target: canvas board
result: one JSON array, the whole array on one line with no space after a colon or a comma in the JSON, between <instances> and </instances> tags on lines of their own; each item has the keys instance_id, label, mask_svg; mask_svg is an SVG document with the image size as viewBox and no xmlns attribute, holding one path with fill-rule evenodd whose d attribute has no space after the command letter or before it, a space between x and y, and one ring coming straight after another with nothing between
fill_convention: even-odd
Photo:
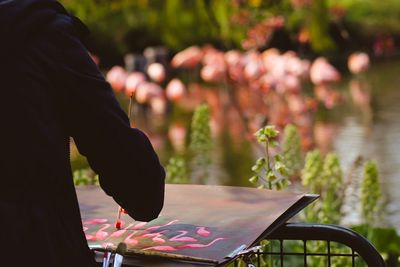
<instances>
[{"instance_id":1,"label":"canvas board","mask_svg":"<svg viewBox=\"0 0 400 267\"><path fill-rule=\"evenodd\" d=\"M120 242L124 242L133 255L139 252L145 254L155 252L161 255L177 255L210 260L216 263L221 263L228 260L227 256L240 247L249 248L258 241L266 237L275 229L281 225L318 197L319 196L300 193L281 192L251 188L207 185L167 185L166 190L164 207L158 219L148 222L135 221L127 215L122 216L123 224L121 230L115 229L115 224L118 205L98 187L90 186L76 188L82 216L84 229L89 246L93 248L115 248Z\"/></svg>"}]
</instances>

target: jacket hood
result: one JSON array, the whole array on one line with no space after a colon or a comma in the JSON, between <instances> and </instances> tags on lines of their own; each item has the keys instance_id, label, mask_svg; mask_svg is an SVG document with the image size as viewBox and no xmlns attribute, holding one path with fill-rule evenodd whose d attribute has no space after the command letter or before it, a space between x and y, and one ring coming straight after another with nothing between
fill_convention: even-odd
<instances>
[{"instance_id":1,"label":"jacket hood","mask_svg":"<svg viewBox=\"0 0 400 267\"><path fill-rule=\"evenodd\" d=\"M28 42L42 31L61 18L67 16L71 18L70 25L79 24L78 29L86 28L78 19L71 17L62 5L58 1L52 0L0 0L0 35L2 40L0 43L1 50L6 51L17 47L21 44Z\"/></svg>"}]
</instances>

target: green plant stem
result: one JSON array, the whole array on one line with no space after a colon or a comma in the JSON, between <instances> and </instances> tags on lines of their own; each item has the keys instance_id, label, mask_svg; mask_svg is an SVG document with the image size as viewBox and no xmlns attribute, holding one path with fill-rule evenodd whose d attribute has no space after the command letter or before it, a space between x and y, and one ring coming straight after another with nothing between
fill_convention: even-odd
<instances>
[{"instance_id":1,"label":"green plant stem","mask_svg":"<svg viewBox=\"0 0 400 267\"><path fill-rule=\"evenodd\" d=\"M267 137L266 144L266 157L268 170L272 169L271 168L270 164L269 151L269 140Z\"/></svg>"}]
</instances>

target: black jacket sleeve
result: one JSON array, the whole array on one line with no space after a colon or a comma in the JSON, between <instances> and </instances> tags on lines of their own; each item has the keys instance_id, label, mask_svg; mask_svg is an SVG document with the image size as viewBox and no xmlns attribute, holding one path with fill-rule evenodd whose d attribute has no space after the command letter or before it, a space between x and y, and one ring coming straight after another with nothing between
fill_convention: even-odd
<instances>
[{"instance_id":1,"label":"black jacket sleeve","mask_svg":"<svg viewBox=\"0 0 400 267\"><path fill-rule=\"evenodd\" d=\"M157 217L163 206L165 173L153 148L146 135L137 129L131 128L127 116L117 102L109 84L105 81L101 73L89 56L87 51L75 34L74 21L68 16L62 16L44 35L42 48L51 63L56 82L57 98L59 99L61 112L65 114L65 119L69 133L74 139L81 154L86 156L92 169L99 174L100 185L107 194L112 196L135 220L148 221Z\"/></svg>"}]
</instances>

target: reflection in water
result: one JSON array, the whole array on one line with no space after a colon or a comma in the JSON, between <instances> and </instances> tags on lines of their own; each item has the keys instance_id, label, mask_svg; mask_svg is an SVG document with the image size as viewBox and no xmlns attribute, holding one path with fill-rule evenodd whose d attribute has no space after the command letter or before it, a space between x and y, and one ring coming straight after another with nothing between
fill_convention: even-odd
<instances>
[{"instance_id":1,"label":"reflection in water","mask_svg":"<svg viewBox=\"0 0 400 267\"><path fill-rule=\"evenodd\" d=\"M399 68L393 63L386 63L384 64L376 65L370 72L365 81L371 88L360 87L359 83L352 80L350 92L354 104L358 109L350 114L345 114L342 119L340 128L333 144L333 149L337 151L341 159L345 173L348 173L351 165L360 154L366 159L372 159L377 161L380 171L385 208L383 225L393 226L400 232L400 141L400 91L397 87L400 81L400 77L398 76ZM354 196L347 199L346 207L349 212L346 217L346 222L355 223L359 221L359 212L353 212L358 209ZM354 181L350 187L348 194L355 194L354 188L359 186L359 181ZM372 93L372 98L367 94L370 89ZM372 109L368 103L368 100L372 101ZM360 175L355 175L355 177L360 177Z\"/></svg>"},{"instance_id":2,"label":"reflection in water","mask_svg":"<svg viewBox=\"0 0 400 267\"><path fill-rule=\"evenodd\" d=\"M323 154L326 154L332 150L332 143L333 141L336 137L338 129L338 124L336 123L324 122L316 122L314 126L314 140L316 145Z\"/></svg>"}]
</instances>

